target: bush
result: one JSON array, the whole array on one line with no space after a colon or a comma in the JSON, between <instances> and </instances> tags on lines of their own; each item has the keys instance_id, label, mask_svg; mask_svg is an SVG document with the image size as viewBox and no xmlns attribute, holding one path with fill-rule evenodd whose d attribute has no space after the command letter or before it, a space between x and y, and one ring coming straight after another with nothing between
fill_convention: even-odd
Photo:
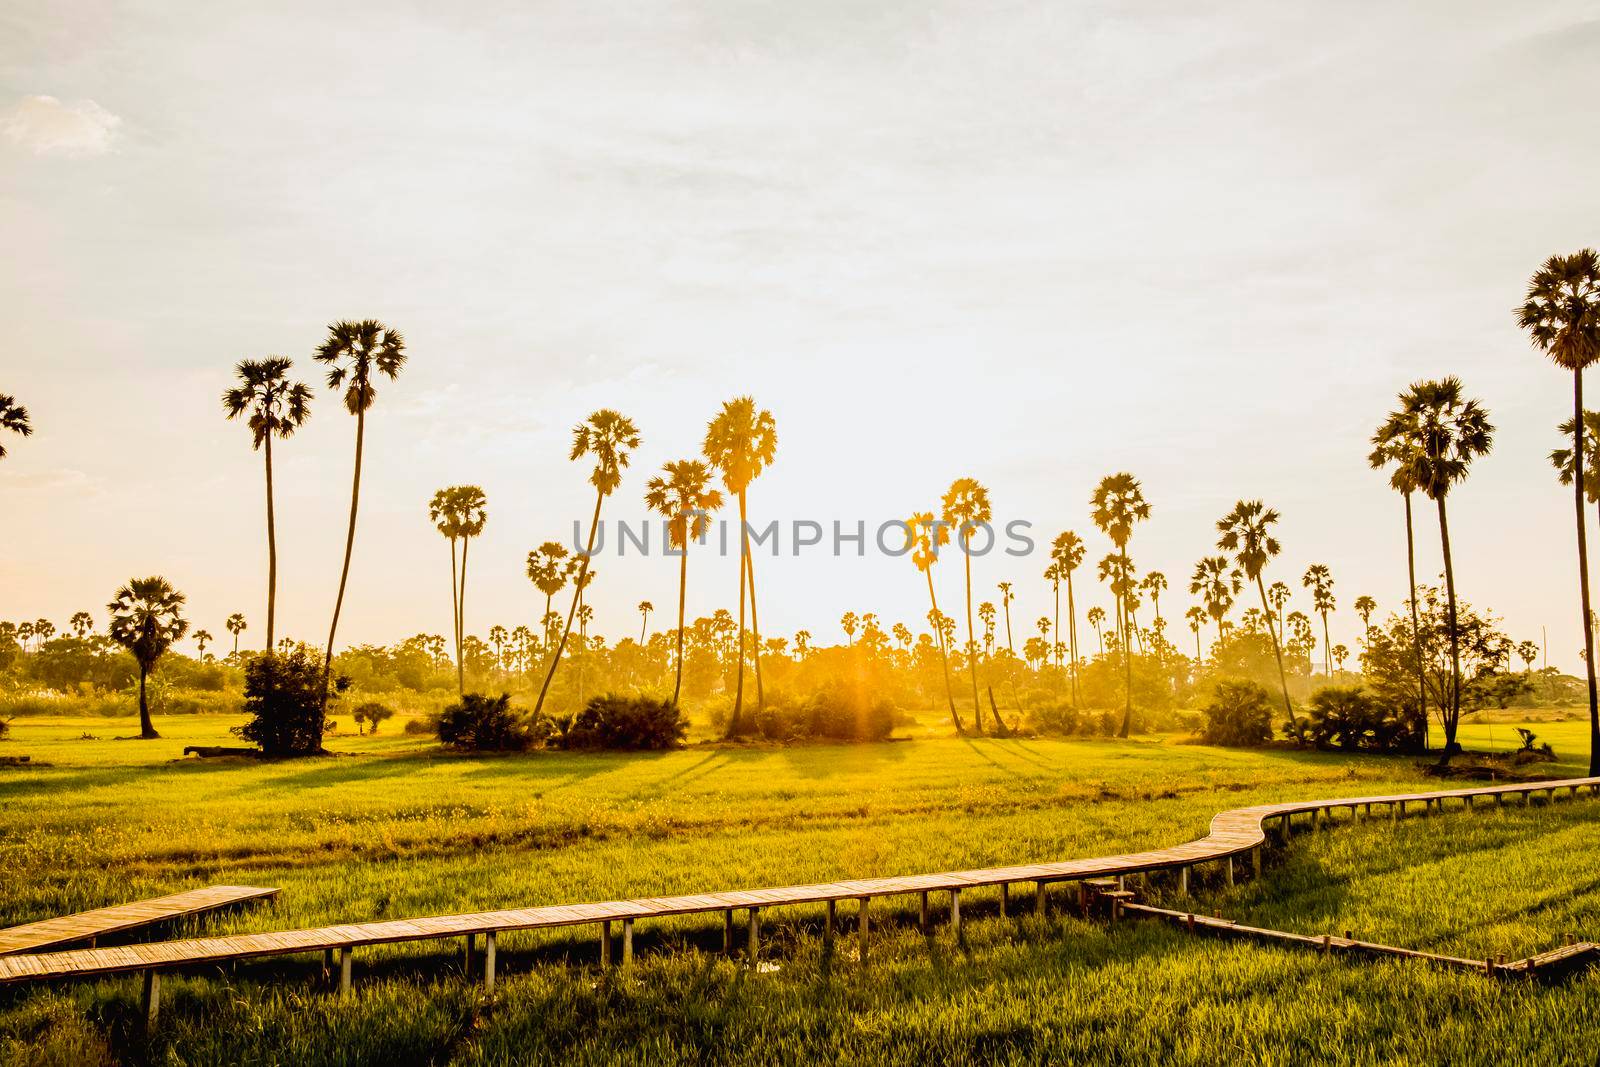
<instances>
[{"instance_id":1,"label":"bush","mask_svg":"<svg viewBox=\"0 0 1600 1067\"><path fill-rule=\"evenodd\" d=\"M236 735L260 746L265 754L275 756L300 756L321 753L324 734L332 728L332 722L324 717L322 706L323 666L321 655L304 644L284 653L264 653L251 658L245 666L244 708L251 721L232 729ZM348 686L348 680L341 676L333 682L330 701Z\"/></svg>"},{"instance_id":2,"label":"bush","mask_svg":"<svg viewBox=\"0 0 1600 1067\"><path fill-rule=\"evenodd\" d=\"M502 693L498 698L480 694L468 693L442 711L438 719L437 730L440 741L448 747L463 751L519 751L527 748L534 735L525 719L511 709L509 693Z\"/></svg>"},{"instance_id":3,"label":"bush","mask_svg":"<svg viewBox=\"0 0 1600 1067\"><path fill-rule=\"evenodd\" d=\"M369 701L357 707L353 713L353 718L358 727L358 733L362 733L364 724L370 726L370 732L376 734L381 723L393 717L395 713L392 709L379 702Z\"/></svg>"},{"instance_id":4,"label":"bush","mask_svg":"<svg viewBox=\"0 0 1600 1067\"><path fill-rule=\"evenodd\" d=\"M1037 707L1030 714L1030 719L1034 728L1040 732L1063 735L1070 735L1078 732L1084 720L1078 709L1066 702L1056 702Z\"/></svg>"},{"instance_id":5,"label":"bush","mask_svg":"<svg viewBox=\"0 0 1600 1067\"><path fill-rule=\"evenodd\" d=\"M410 718L405 722L402 732L407 735L437 735L439 727L439 721L437 716L425 716L416 718Z\"/></svg>"},{"instance_id":6,"label":"bush","mask_svg":"<svg viewBox=\"0 0 1600 1067\"><path fill-rule=\"evenodd\" d=\"M871 697L859 687L849 685L841 680L829 680L803 704L801 711L808 728L808 735L839 740L870 741L883 740L891 734L896 720L895 706L888 699Z\"/></svg>"},{"instance_id":7,"label":"bush","mask_svg":"<svg viewBox=\"0 0 1600 1067\"><path fill-rule=\"evenodd\" d=\"M1272 737L1272 696L1264 687L1254 681L1224 680L1217 683L1212 699L1202 710L1206 722L1202 737L1207 743L1233 747L1258 747Z\"/></svg>"},{"instance_id":8,"label":"bush","mask_svg":"<svg viewBox=\"0 0 1600 1067\"><path fill-rule=\"evenodd\" d=\"M681 744L687 729L687 722L671 702L648 697L608 694L592 698L581 711L556 727L554 742L559 747L567 749L655 750L674 748Z\"/></svg>"},{"instance_id":9,"label":"bush","mask_svg":"<svg viewBox=\"0 0 1600 1067\"><path fill-rule=\"evenodd\" d=\"M1357 686L1327 686L1314 693L1310 701L1310 715L1303 728L1303 736L1319 746L1334 746L1346 750L1366 749L1376 751L1387 751L1417 747L1420 743L1413 717L1391 706Z\"/></svg>"}]
</instances>

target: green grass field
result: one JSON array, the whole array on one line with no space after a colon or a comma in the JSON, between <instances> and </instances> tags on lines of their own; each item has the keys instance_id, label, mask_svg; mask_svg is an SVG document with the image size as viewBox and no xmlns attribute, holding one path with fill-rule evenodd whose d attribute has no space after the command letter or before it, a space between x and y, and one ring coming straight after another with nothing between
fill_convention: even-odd
<instances>
[{"instance_id":1,"label":"green grass field","mask_svg":"<svg viewBox=\"0 0 1600 1067\"><path fill-rule=\"evenodd\" d=\"M158 741L112 740L127 724L87 718L19 718L0 755L29 754L41 767L0 770L0 925L216 882L282 886L276 905L190 923L178 933L250 930L603 898L790 883L1087 856L1176 842L1201 835L1215 810L1268 800L1394 791L1428 783L1411 759L1217 749L1165 738L1131 740L964 740L941 737L933 719L889 744L782 748L697 746L666 754L455 757L389 723L378 737L335 736L332 757L278 764L179 758L184 744L226 744L231 717L170 716ZM1592 1042L1580 1022L1600 1011L1600 974L1549 987L1512 986L1402 963L1360 964L1272 949L1202 941L1153 925L1087 923L1066 912L1001 920L982 893L969 907L965 947L917 935L910 914L876 902L869 973L849 963L853 939L830 974L822 969L816 910L769 913L766 962L757 974L713 954L721 929L707 916L641 924L638 965L627 975L600 972L590 930L518 934L502 940L502 984L492 1006L461 975L459 957L443 942L358 952L356 997L335 1001L310 959L267 962L168 980L161 1031L149 1047L134 1037L137 991L134 979L0 992L0 1063L133 1061L192 1063L529 1062L1219 1062L1594 1062ZM1289 851L1274 850L1261 882L1195 884L1196 908L1303 932L1336 931L1469 956L1522 955L1558 944L1565 932L1600 940L1600 806L1586 800L1549 808L1512 808L1297 836ZM1588 725L1555 721L1534 728L1561 756L1550 777L1584 773ZM1516 747L1511 725L1466 726L1469 747ZM1174 886L1152 879L1150 894L1172 900Z\"/></svg>"}]
</instances>

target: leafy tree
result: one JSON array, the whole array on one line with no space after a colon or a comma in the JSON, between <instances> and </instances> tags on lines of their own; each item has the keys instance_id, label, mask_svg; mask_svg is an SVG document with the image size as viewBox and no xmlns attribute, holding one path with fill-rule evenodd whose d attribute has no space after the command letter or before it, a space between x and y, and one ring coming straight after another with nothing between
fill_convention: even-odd
<instances>
[{"instance_id":1,"label":"leafy tree","mask_svg":"<svg viewBox=\"0 0 1600 1067\"><path fill-rule=\"evenodd\" d=\"M27 409L19 404L13 396L0 393L0 428L27 438L32 435L33 430ZM3 442L0 440L0 459L8 454Z\"/></svg>"},{"instance_id":2,"label":"leafy tree","mask_svg":"<svg viewBox=\"0 0 1600 1067\"><path fill-rule=\"evenodd\" d=\"M1281 551L1281 546L1271 532L1281 516L1273 509L1267 508L1261 501L1238 501L1231 512L1217 523L1220 536L1217 547L1225 552L1231 552L1243 577L1257 586L1268 631L1276 660L1286 715L1293 721L1294 715L1288 691L1287 677L1283 667L1281 646L1278 631L1274 626L1263 574L1266 564Z\"/></svg>"},{"instance_id":3,"label":"leafy tree","mask_svg":"<svg viewBox=\"0 0 1600 1067\"><path fill-rule=\"evenodd\" d=\"M594 462L589 481L596 491L596 501L584 553L579 558L579 568L574 580L574 593L560 638L555 647L534 711L534 718L538 719L569 636L588 575L603 502L620 484L622 471L628 464L631 452L639 447L641 438L638 430L630 419L611 409L603 409L593 413L573 431L573 443L569 456L572 461L592 455Z\"/></svg>"},{"instance_id":4,"label":"leafy tree","mask_svg":"<svg viewBox=\"0 0 1600 1067\"><path fill-rule=\"evenodd\" d=\"M147 739L159 738L150 719L147 695L148 674L172 645L186 634L189 623L181 616L186 597L171 586L165 578L153 576L134 580L118 590L107 608L110 618L108 631L112 640L132 653L139 667L138 694L141 737Z\"/></svg>"},{"instance_id":5,"label":"leafy tree","mask_svg":"<svg viewBox=\"0 0 1600 1067\"><path fill-rule=\"evenodd\" d=\"M646 505L666 519L669 543L680 552L680 572L678 622L676 638L676 673L672 705L678 706L682 686L684 651L684 632L688 543L705 537L710 525L710 514L723 507L722 493L710 484L712 471L706 464L697 460L682 460L664 464L663 474L651 478L647 484L645 499Z\"/></svg>"},{"instance_id":6,"label":"leafy tree","mask_svg":"<svg viewBox=\"0 0 1600 1067\"><path fill-rule=\"evenodd\" d=\"M512 710L508 693L494 698L481 693L462 694L459 700L442 711L438 723L438 735L443 745L461 751L519 751L528 747L535 736L530 724Z\"/></svg>"},{"instance_id":7,"label":"leafy tree","mask_svg":"<svg viewBox=\"0 0 1600 1067\"><path fill-rule=\"evenodd\" d=\"M329 389L342 391L346 410L357 419L351 502L341 574L325 653L323 699L326 704L337 631L352 556L359 503L366 415L378 395L372 380L375 374L395 380L406 360L404 340L399 332L375 320L337 321L330 328L328 337L319 347L312 358L327 366L326 381Z\"/></svg>"},{"instance_id":8,"label":"leafy tree","mask_svg":"<svg viewBox=\"0 0 1600 1067\"><path fill-rule=\"evenodd\" d=\"M251 432L253 450L264 452L268 557L267 648L272 648L275 622L277 561L272 448L273 439L288 439L309 419L312 390L304 384L290 381L288 375L293 361L282 357L270 357L264 360L245 360L237 364L235 371L239 384L223 393L222 402L228 420L247 416L247 425Z\"/></svg>"},{"instance_id":9,"label":"leafy tree","mask_svg":"<svg viewBox=\"0 0 1600 1067\"><path fill-rule=\"evenodd\" d=\"M1581 613L1584 636L1585 664L1591 732L1590 776L1600 775L1600 714L1594 658L1594 629L1589 587L1586 526L1583 511L1586 482L1583 464L1592 458L1583 438L1592 431L1585 425L1582 386L1582 371L1600 358L1600 257L1590 248L1566 256L1552 255L1531 278L1526 298L1518 313L1518 324L1528 331L1533 343L1573 377L1573 413L1569 424L1573 439L1571 453L1578 553Z\"/></svg>"},{"instance_id":10,"label":"leafy tree","mask_svg":"<svg viewBox=\"0 0 1600 1067\"><path fill-rule=\"evenodd\" d=\"M394 716L395 712L381 702L371 701L362 704L355 709L351 716L358 726L358 734L365 733L364 725L370 725L370 733L376 734L381 724Z\"/></svg>"},{"instance_id":11,"label":"leafy tree","mask_svg":"<svg viewBox=\"0 0 1600 1067\"><path fill-rule=\"evenodd\" d=\"M963 552L965 571L965 597L968 638L967 655L974 707L975 730L982 734L981 705L979 701L976 673L977 657L977 645L974 634L971 584L971 537L978 528L990 521L992 513L987 489L974 479L962 477L953 481L942 502L941 520L955 529L957 541Z\"/></svg>"},{"instance_id":12,"label":"leafy tree","mask_svg":"<svg viewBox=\"0 0 1600 1067\"><path fill-rule=\"evenodd\" d=\"M1125 738L1130 734L1132 718L1132 652L1129 638L1130 616L1128 601L1132 588L1133 573L1127 550L1134 523L1148 519L1152 508L1144 498L1140 484L1129 472L1119 472L1102 478L1091 497L1092 519L1097 527L1110 538L1121 560L1116 579L1121 585L1112 587L1117 596L1118 616L1118 637L1124 661L1125 685L1125 701L1124 716L1118 736Z\"/></svg>"},{"instance_id":13,"label":"leafy tree","mask_svg":"<svg viewBox=\"0 0 1600 1067\"><path fill-rule=\"evenodd\" d=\"M324 733L334 726L325 713L327 697L324 692L324 665L319 663L316 651L301 643L283 652L267 651L245 664L244 712L250 717L248 722L232 729L236 735L259 746L268 756L305 756L321 753ZM349 686L349 679L341 674L332 681L331 690L334 695L343 693Z\"/></svg>"},{"instance_id":14,"label":"leafy tree","mask_svg":"<svg viewBox=\"0 0 1600 1067\"><path fill-rule=\"evenodd\" d=\"M702 447L704 455L721 474L725 488L738 499L740 528L740 592L738 638L738 664L735 701L728 730L731 737L743 730L742 714L745 638L744 620L745 592L748 583L753 641L752 655L756 678L758 710L765 706L759 647L760 643L752 555L750 551L747 505L747 495L750 484L774 461L777 438L774 419L769 411L757 408L752 397L742 396L726 402L708 425Z\"/></svg>"},{"instance_id":15,"label":"leafy tree","mask_svg":"<svg viewBox=\"0 0 1600 1067\"><path fill-rule=\"evenodd\" d=\"M917 512L906 521L913 563L925 577L930 600L930 621L937 633L943 675L952 722L958 734L965 733L954 704L948 654L948 641L943 624L944 614L939 610L931 575L931 568L938 558L938 549L949 542L949 527L943 522L935 519L931 512Z\"/></svg>"}]
</instances>

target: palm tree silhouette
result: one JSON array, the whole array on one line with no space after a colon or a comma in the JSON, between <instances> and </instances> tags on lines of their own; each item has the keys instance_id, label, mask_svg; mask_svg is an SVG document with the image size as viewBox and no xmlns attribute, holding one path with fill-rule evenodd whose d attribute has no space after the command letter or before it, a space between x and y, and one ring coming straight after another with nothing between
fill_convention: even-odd
<instances>
[{"instance_id":1,"label":"palm tree silhouette","mask_svg":"<svg viewBox=\"0 0 1600 1067\"><path fill-rule=\"evenodd\" d=\"M680 552L680 577L678 619L676 639L676 675L673 700L674 707L679 703L683 670L687 557L689 541L703 539L710 527L710 514L723 506L723 494L711 485L712 471L707 464L698 460L682 460L665 464L662 474L649 479L645 496L646 505L666 519L669 543Z\"/></svg>"},{"instance_id":2,"label":"palm tree silhouette","mask_svg":"<svg viewBox=\"0 0 1600 1067\"><path fill-rule=\"evenodd\" d=\"M229 616L225 623L225 628L234 636L233 656L238 657L238 642L240 634L247 629L247 623L245 617L239 613L234 613ZM270 646L267 651L271 651Z\"/></svg>"},{"instance_id":3,"label":"palm tree silhouette","mask_svg":"<svg viewBox=\"0 0 1600 1067\"><path fill-rule=\"evenodd\" d=\"M33 431L29 415L26 408L17 403L15 397L5 394L0 394L0 429L18 434L23 437L31 436ZM4 444L0 440L0 459L8 455Z\"/></svg>"},{"instance_id":4,"label":"palm tree silhouette","mask_svg":"<svg viewBox=\"0 0 1600 1067\"><path fill-rule=\"evenodd\" d=\"M1132 715L1130 623L1127 599L1133 588L1133 568L1127 554L1127 546L1135 522L1147 520L1152 509L1143 496L1140 484L1129 472L1119 472L1102 479L1091 496L1092 518L1096 526L1111 539L1121 561L1113 576L1113 590L1117 595L1119 640L1124 663L1125 697L1124 717L1118 736L1124 738L1130 736Z\"/></svg>"},{"instance_id":5,"label":"palm tree silhouette","mask_svg":"<svg viewBox=\"0 0 1600 1067\"><path fill-rule=\"evenodd\" d=\"M94 621L92 616L87 612L80 611L73 614L68 622L74 633L81 640L94 630Z\"/></svg>"},{"instance_id":6,"label":"palm tree silhouette","mask_svg":"<svg viewBox=\"0 0 1600 1067\"><path fill-rule=\"evenodd\" d=\"M353 548L359 502L366 414L377 396L372 380L375 373L395 380L406 359L404 342L399 332L374 320L336 322L330 327L328 336L312 357L328 366L326 377L328 389L343 390L344 405L357 421L351 504L341 575L325 653L322 702L326 706L337 627L346 588Z\"/></svg>"},{"instance_id":7,"label":"palm tree silhouette","mask_svg":"<svg viewBox=\"0 0 1600 1067\"><path fill-rule=\"evenodd\" d=\"M1600 358L1600 258L1593 249L1583 249L1568 256L1552 255L1531 279L1525 302L1518 312L1519 325L1528 331L1534 343L1560 367L1573 373L1573 416L1566 424L1573 439L1572 456L1581 603L1585 645L1585 663L1591 730L1590 775L1600 775L1600 715L1594 661L1594 639L1588 575L1587 540L1583 511L1587 477L1583 464L1590 463L1594 453L1583 439L1594 431L1583 414L1582 371Z\"/></svg>"},{"instance_id":8,"label":"palm tree silhouette","mask_svg":"<svg viewBox=\"0 0 1600 1067\"><path fill-rule=\"evenodd\" d=\"M1011 582L1000 582L997 587L1001 595L1001 606L1004 616L1008 650L1014 658L1015 652L1012 636L1011 621L1009 607L1015 598Z\"/></svg>"},{"instance_id":9,"label":"palm tree silhouette","mask_svg":"<svg viewBox=\"0 0 1600 1067\"><path fill-rule=\"evenodd\" d=\"M1324 629L1325 673L1331 676L1332 666L1332 649L1329 631L1328 615L1335 609L1336 603L1332 590L1334 585L1330 570L1326 565L1318 563L1310 566L1303 576L1302 582L1303 586L1312 590L1314 610L1321 616Z\"/></svg>"},{"instance_id":10,"label":"palm tree silhouette","mask_svg":"<svg viewBox=\"0 0 1600 1067\"><path fill-rule=\"evenodd\" d=\"M506 656L504 648L509 636L507 631L503 625L496 624L491 626L488 632L489 641L495 648L495 664L497 671L503 672L506 668Z\"/></svg>"},{"instance_id":11,"label":"palm tree silhouette","mask_svg":"<svg viewBox=\"0 0 1600 1067\"><path fill-rule=\"evenodd\" d=\"M456 486L437 491L429 503L429 515L437 529L451 544L451 585L453 616L453 630L458 678L458 693L464 694L464 603L466 584L468 550L471 538L480 535L486 524L486 497L483 490L476 486ZM455 545L458 540L462 543L458 578Z\"/></svg>"},{"instance_id":12,"label":"palm tree silhouette","mask_svg":"<svg viewBox=\"0 0 1600 1067\"><path fill-rule=\"evenodd\" d=\"M1268 588L1267 595L1273 609L1276 613L1277 622L1280 633L1286 633L1285 608L1292 595L1289 586L1281 581L1276 581Z\"/></svg>"},{"instance_id":13,"label":"palm tree silhouette","mask_svg":"<svg viewBox=\"0 0 1600 1067\"><path fill-rule=\"evenodd\" d=\"M1368 458L1370 468L1377 470L1393 465L1389 486L1402 495L1404 506L1408 576L1408 604L1412 622L1413 656L1417 672L1419 720L1425 747L1428 721L1427 692L1416 588L1414 520L1411 495L1419 489L1419 470L1421 462L1416 415L1403 405L1390 413L1371 437L1372 450Z\"/></svg>"},{"instance_id":14,"label":"palm tree silhouette","mask_svg":"<svg viewBox=\"0 0 1600 1067\"><path fill-rule=\"evenodd\" d=\"M1281 549L1279 542L1271 535L1271 529L1281 518L1276 511L1265 507L1261 501L1238 501L1231 512L1217 523L1220 536L1217 547L1223 551L1233 553L1236 562L1245 579L1255 583L1260 594L1266 627L1271 638L1279 674L1285 711L1292 722L1294 715L1288 692L1279 633L1274 625L1262 574L1265 566Z\"/></svg>"},{"instance_id":15,"label":"palm tree silhouette","mask_svg":"<svg viewBox=\"0 0 1600 1067\"><path fill-rule=\"evenodd\" d=\"M113 640L133 654L139 668L139 709L141 738L152 739L159 737L152 724L148 705L146 687L148 675L165 652L188 631L188 623L180 614L186 599L161 576L134 579L118 590L107 607L110 617L108 632Z\"/></svg>"},{"instance_id":16,"label":"palm tree silhouette","mask_svg":"<svg viewBox=\"0 0 1600 1067\"><path fill-rule=\"evenodd\" d=\"M539 590L546 595L546 608L541 618L541 626L546 646L553 645L555 638L553 625L549 621L552 614L553 597L563 589L575 570L576 561L570 558L567 548L559 541L547 541L527 554L526 574Z\"/></svg>"},{"instance_id":17,"label":"palm tree silhouette","mask_svg":"<svg viewBox=\"0 0 1600 1067\"><path fill-rule=\"evenodd\" d=\"M974 633L971 588L971 559L970 540L977 527L990 521L991 511L987 489L973 478L958 478L951 485L942 502L942 521L956 529L957 542L963 552L965 568L965 598L968 635L967 654L974 706L975 728L979 733L983 733L976 675L977 661L977 646Z\"/></svg>"},{"instance_id":18,"label":"palm tree silhouette","mask_svg":"<svg viewBox=\"0 0 1600 1067\"><path fill-rule=\"evenodd\" d=\"M1371 596L1362 595L1354 601L1354 608L1362 620L1364 635L1371 627L1370 618L1377 608L1377 604Z\"/></svg>"},{"instance_id":19,"label":"palm tree silhouette","mask_svg":"<svg viewBox=\"0 0 1600 1067\"><path fill-rule=\"evenodd\" d=\"M620 484L622 471L628 464L631 451L638 448L641 440L638 430L630 419L611 409L603 409L593 413L573 430L573 443L568 460L575 461L587 455L594 456L594 465L588 482L596 489L596 501L584 553L579 558L579 568L574 581L574 593L560 638L552 655L534 710L535 719L540 713L572 628L573 618L586 586L603 502Z\"/></svg>"},{"instance_id":20,"label":"palm tree silhouette","mask_svg":"<svg viewBox=\"0 0 1600 1067\"><path fill-rule=\"evenodd\" d=\"M203 660L205 653L205 646L213 640L213 636L207 631L202 629L195 632L194 637L197 644L199 657Z\"/></svg>"},{"instance_id":21,"label":"palm tree silhouette","mask_svg":"<svg viewBox=\"0 0 1600 1067\"><path fill-rule=\"evenodd\" d=\"M639 643L642 647L645 643L648 624L648 616L654 610L653 605L649 600L641 600L638 605L638 610L640 611L642 619L641 626L641 632Z\"/></svg>"},{"instance_id":22,"label":"palm tree silhouette","mask_svg":"<svg viewBox=\"0 0 1600 1067\"><path fill-rule=\"evenodd\" d=\"M1067 586L1068 596L1068 653L1071 664L1071 683L1074 708L1078 703L1078 668L1079 656L1076 633L1076 617L1072 575L1084 558L1085 547L1080 537L1074 531L1063 531L1052 541L1051 556L1058 567ZM1060 629L1058 622L1056 629L1059 637Z\"/></svg>"},{"instance_id":23,"label":"palm tree silhouette","mask_svg":"<svg viewBox=\"0 0 1600 1067\"><path fill-rule=\"evenodd\" d=\"M1199 606L1190 606L1185 613L1185 617L1196 640L1196 657L1195 661L1197 669L1203 661L1200 633L1203 623L1207 616L1206 612Z\"/></svg>"},{"instance_id":24,"label":"palm tree silhouette","mask_svg":"<svg viewBox=\"0 0 1600 1067\"><path fill-rule=\"evenodd\" d=\"M248 414L247 425L251 432L253 450L264 452L265 467L268 556L267 646L271 649L274 632L277 565L272 446L273 438L288 439L309 419L312 390L306 384L289 381L288 374L293 361L282 357L270 357L263 360L244 360L234 370L240 384L224 392L222 400L227 419L234 419Z\"/></svg>"},{"instance_id":25,"label":"palm tree silhouette","mask_svg":"<svg viewBox=\"0 0 1600 1067\"><path fill-rule=\"evenodd\" d=\"M734 708L730 720L728 734L732 737L742 730L745 634L744 624L745 592L748 583L751 618L752 654L756 678L758 710L765 707L760 661L760 643L752 558L747 517L747 494L749 486L774 460L777 439L774 419L769 411L757 409L752 397L742 395L724 403L717 416L709 422L702 447L704 454L721 473L724 485L738 499L740 527L740 595L738 633L738 668Z\"/></svg>"},{"instance_id":26,"label":"palm tree silhouette","mask_svg":"<svg viewBox=\"0 0 1600 1067\"><path fill-rule=\"evenodd\" d=\"M1191 579L1190 594L1200 597L1205 610L1217 626L1219 645L1224 639L1224 619L1234 603L1235 598L1242 588L1240 573L1225 556L1207 556L1196 563Z\"/></svg>"},{"instance_id":27,"label":"palm tree silhouette","mask_svg":"<svg viewBox=\"0 0 1600 1067\"><path fill-rule=\"evenodd\" d=\"M1414 415L1418 458L1417 487L1437 504L1447 595L1447 623L1450 637L1452 674L1448 705L1442 716L1446 740L1440 763L1446 763L1457 748L1455 740L1460 716L1460 692L1459 635L1453 567L1446 504L1451 487L1466 478L1473 460L1490 452L1494 428L1488 420L1487 412L1477 400L1463 398L1461 381L1454 377L1416 383L1402 396L1402 406Z\"/></svg>"},{"instance_id":28,"label":"palm tree silhouette","mask_svg":"<svg viewBox=\"0 0 1600 1067\"><path fill-rule=\"evenodd\" d=\"M1162 617L1159 602L1160 595L1169 587L1164 574L1158 571L1150 571L1139 583L1139 588L1151 597L1155 619L1159 622Z\"/></svg>"},{"instance_id":29,"label":"palm tree silhouette","mask_svg":"<svg viewBox=\"0 0 1600 1067\"><path fill-rule=\"evenodd\" d=\"M1102 625L1106 616L1103 608L1095 606L1089 609L1087 613L1087 621L1095 628L1100 654L1103 658L1105 654L1104 637L1102 631Z\"/></svg>"},{"instance_id":30,"label":"palm tree silhouette","mask_svg":"<svg viewBox=\"0 0 1600 1067\"><path fill-rule=\"evenodd\" d=\"M949 528L944 522L935 519L931 512L919 512L913 514L905 523L912 560L917 569L925 575L930 601L930 621L937 635L949 710L957 734L965 733L954 703L943 615L939 610L931 575L931 568L938 558L938 549L949 542Z\"/></svg>"},{"instance_id":31,"label":"palm tree silhouette","mask_svg":"<svg viewBox=\"0 0 1600 1067\"><path fill-rule=\"evenodd\" d=\"M841 616L840 625L847 638L847 647L853 646L854 635L859 625L859 619L855 612L847 611Z\"/></svg>"}]
</instances>

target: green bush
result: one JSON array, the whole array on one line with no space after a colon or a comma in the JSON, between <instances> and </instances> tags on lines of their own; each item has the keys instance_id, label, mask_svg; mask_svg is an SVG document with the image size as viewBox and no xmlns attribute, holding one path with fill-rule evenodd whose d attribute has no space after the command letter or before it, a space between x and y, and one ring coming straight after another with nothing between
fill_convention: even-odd
<instances>
[{"instance_id":1,"label":"green bush","mask_svg":"<svg viewBox=\"0 0 1600 1067\"><path fill-rule=\"evenodd\" d=\"M323 679L323 659L314 649L302 644L287 652L262 654L252 657L245 667L244 710L251 721L232 729L236 735L260 746L265 754L275 756L301 756L321 753L324 734L332 727L331 721L325 718L322 705ZM341 676L335 679L329 701L348 687L348 680Z\"/></svg>"},{"instance_id":2,"label":"green bush","mask_svg":"<svg viewBox=\"0 0 1600 1067\"><path fill-rule=\"evenodd\" d=\"M840 740L875 741L887 738L892 732L896 719L895 706L886 698L871 696L860 687L851 685L838 678L826 682L806 701L801 710L808 727L808 736Z\"/></svg>"},{"instance_id":3,"label":"green bush","mask_svg":"<svg viewBox=\"0 0 1600 1067\"><path fill-rule=\"evenodd\" d=\"M1077 733L1085 724L1085 717L1070 702L1058 701L1038 706L1030 711L1029 718L1032 727L1039 732L1048 734L1069 735Z\"/></svg>"},{"instance_id":4,"label":"green bush","mask_svg":"<svg viewBox=\"0 0 1600 1067\"><path fill-rule=\"evenodd\" d=\"M380 702L369 701L362 704L355 709L352 716L358 727L358 733L364 732L363 727L370 726L370 732L375 734L382 722L394 717L395 713L392 709Z\"/></svg>"},{"instance_id":5,"label":"green bush","mask_svg":"<svg viewBox=\"0 0 1600 1067\"><path fill-rule=\"evenodd\" d=\"M1264 687L1255 682L1240 680L1225 680L1217 682L1212 699L1201 709L1206 721L1202 736L1207 743L1232 747L1253 747L1262 745L1272 737L1272 696Z\"/></svg>"},{"instance_id":6,"label":"green bush","mask_svg":"<svg viewBox=\"0 0 1600 1067\"><path fill-rule=\"evenodd\" d=\"M1309 700L1310 714L1303 727L1305 738L1320 746L1333 746L1346 750L1366 749L1380 751L1414 748L1420 744L1420 737L1412 717L1394 708L1357 686L1329 686L1318 690Z\"/></svg>"},{"instance_id":7,"label":"green bush","mask_svg":"<svg viewBox=\"0 0 1600 1067\"><path fill-rule=\"evenodd\" d=\"M671 702L650 697L608 694L592 698L581 711L556 727L553 741L557 747L568 749L652 750L673 748L681 744L687 729L687 722Z\"/></svg>"},{"instance_id":8,"label":"green bush","mask_svg":"<svg viewBox=\"0 0 1600 1067\"><path fill-rule=\"evenodd\" d=\"M535 735L526 720L510 708L510 694L504 692L498 697L490 697L484 694L467 693L459 701L446 707L440 714L437 727L439 739L446 746L462 751L519 751L527 748Z\"/></svg>"}]
</instances>

